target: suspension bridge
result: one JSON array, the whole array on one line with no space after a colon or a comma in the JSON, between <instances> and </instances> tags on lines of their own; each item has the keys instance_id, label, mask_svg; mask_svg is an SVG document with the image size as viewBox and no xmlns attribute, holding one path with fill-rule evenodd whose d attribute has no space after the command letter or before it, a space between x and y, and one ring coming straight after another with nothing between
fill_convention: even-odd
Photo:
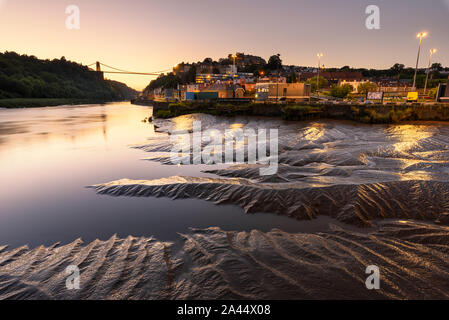
<instances>
[{"instance_id":1,"label":"suspension bridge","mask_svg":"<svg viewBox=\"0 0 449 320\"><path fill-rule=\"evenodd\" d=\"M172 71L172 69L162 70L163 71L149 72L137 72L125 70L110 66L98 61L88 65L86 66L92 69L91 70L101 73L116 74L124 74L139 75L158 76L163 73L170 71ZM103 70L102 67L106 68L112 70ZM95 70L91 68L91 67L95 66Z\"/></svg>"}]
</instances>

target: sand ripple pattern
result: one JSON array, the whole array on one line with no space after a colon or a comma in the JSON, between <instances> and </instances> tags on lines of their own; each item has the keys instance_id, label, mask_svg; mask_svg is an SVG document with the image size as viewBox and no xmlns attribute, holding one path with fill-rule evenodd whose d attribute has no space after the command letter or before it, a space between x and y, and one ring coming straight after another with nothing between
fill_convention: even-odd
<instances>
[{"instance_id":1,"label":"sand ripple pattern","mask_svg":"<svg viewBox=\"0 0 449 320\"><path fill-rule=\"evenodd\" d=\"M449 228L440 226L403 221L381 223L379 230L371 233L359 233L334 226L329 232L309 234L291 234L276 230L265 233L259 231L245 232L228 232L215 228L193 230L187 234L180 235L180 247L148 238L116 238L84 244L80 239L63 246L39 247L31 250L23 247L8 251L6 247L0 247L0 299L242 299L323 299L328 298L351 299L412 299L449 298ZM81 272L81 290L66 290L64 269L71 264L77 265ZM368 265L378 265L381 275L381 290L367 290L365 286L365 270Z\"/></svg>"},{"instance_id":2,"label":"sand ripple pattern","mask_svg":"<svg viewBox=\"0 0 449 320\"><path fill-rule=\"evenodd\" d=\"M170 135L184 131L191 133L193 121L201 120L203 130L214 128L223 132L230 128L255 129L279 128L279 171L273 176L259 176L259 165L235 164L223 169L210 168L207 172L213 178L184 177L178 176L148 181L123 179L93 186L98 193L119 196L149 196L177 198L188 198L193 197L215 202L240 205L246 212L271 212L301 219L311 219L321 214L333 217L342 222L358 225L370 225L373 219L396 218L411 218L421 220L442 221L449 211L449 126L443 123L404 124L396 125L365 125L336 121L287 122L278 119L238 118L221 118L200 114L180 116L170 120L158 120L159 136L143 145L133 146L149 153L149 160L170 164L169 152L171 148Z\"/></svg>"}]
</instances>

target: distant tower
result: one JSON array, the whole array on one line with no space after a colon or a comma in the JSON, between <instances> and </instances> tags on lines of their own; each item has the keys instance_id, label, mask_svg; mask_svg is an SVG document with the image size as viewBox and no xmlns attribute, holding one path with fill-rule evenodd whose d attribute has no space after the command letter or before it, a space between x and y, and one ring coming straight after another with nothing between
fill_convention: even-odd
<instances>
[{"instance_id":1,"label":"distant tower","mask_svg":"<svg viewBox=\"0 0 449 320\"><path fill-rule=\"evenodd\" d=\"M98 79L103 80L104 80L104 73L101 71L100 62L97 61L96 64L96 71L95 73L98 78Z\"/></svg>"}]
</instances>

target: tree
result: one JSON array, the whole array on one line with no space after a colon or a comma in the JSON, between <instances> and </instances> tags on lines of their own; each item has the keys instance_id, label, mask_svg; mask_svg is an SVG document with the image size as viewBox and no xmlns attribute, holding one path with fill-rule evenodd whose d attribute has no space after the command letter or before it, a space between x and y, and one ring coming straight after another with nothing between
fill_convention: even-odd
<instances>
[{"instance_id":1,"label":"tree","mask_svg":"<svg viewBox=\"0 0 449 320\"><path fill-rule=\"evenodd\" d=\"M219 64L222 65L229 65L233 64L233 59L225 58L227 59L220 59Z\"/></svg>"},{"instance_id":2,"label":"tree","mask_svg":"<svg viewBox=\"0 0 449 320\"><path fill-rule=\"evenodd\" d=\"M63 56L61 59L45 60L41 60L33 56L22 55L12 52L0 53L0 98L66 98L89 99L118 100L136 96L136 92L122 84L114 81L106 80L98 76L95 72L91 72L88 67L66 60Z\"/></svg>"},{"instance_id":3,"label":"tree","mask_svg":"<svg viewBox=\"0 0 449 320\"><path fill-rule=\"evenodd\" d=\"M431 98L436 98L437 93L438 89L436 86L435 88L431 88L428 92L428 96L433 97Z\"/></svg>"},{"instance_id":4,"label":"tree","mask_svg":"<svg viewBox=\"0 0 449 320\"><path fill-rule=\"evenodd\" d=\"M376 83L368 82L367 82L360 84L358 87L358 92L362 94L366 94L368 92L374 92L378 90L378 87Z\"/></svg>"},{"instance_id":5,"label":"tree","mask_svg":"<svg viewBox=\"0 0 449 320\"><path fill-rule=\"evenodd\" d=\"M306 84L310 84L311 86L311 90L312 92L316 92L317 90L317 78L316 76L312 78L311 78L306 81ZM319 79L319 84L320 88L326 87L328 86L328 82L325 78L320 76Z\"/></svg>"},{"instance_id":6,"label":"tree","mask_svg":"<svg viewBox=\"0 0 449 320\"><path fill-rule=\"evenodd\" d=\"M170 73L166 75L162 74L156 79L151 81L149 85L145 90L150 89L150 90L158 88L167 89L171 89L177 88L178 84L182 83L181 82L179 78L175 75L172 73Z\"/></svg>"},{"instance_id":7,"label":"tree","mask_svg":"<svg viewBox=\"0 0 449 320\"><path fill-rule=\"evenodd\" d=\"M274 70L278 70L282 68L282 61L280 58L280 54L277 54L270 57L267 64L267 68L272 71Z\"/></svg>"},{"instance_id":8,"label":"tree","mask_svg":"<svg viewBox=\"0 0 449 320\"><path fill-rule=\"evenodd\" d=\"M443 69L442 64L440 63L433 63L431 66L431 70L440 71Z\"/></svg>"},{"instance_id":9,"label":"tree","mask_svg":"<svg viewBox=\"0 0 449 320\"><path fill-rule=\"evenodd\" d=\"M406 65L402 64L397 63L395 64L389 69L397 73L400 73L403 69L404 71L405 66Z\"/></svg>"},{"instance_id":10,"label":"tree","mask_svg":"<svg viewBox=\"0 0 449 320\"><path fill-rule=\"evenodd\" d=\"M186 74L185 81L185 83L194 83L196 79L196 67L193 65L192 65L189 70Z\"/></svg>"},{"instance_id":11,"label":"tree","mask_svg":"<svg viewBox=\"0 0 449 320\"><path fill-rule=\"evenodd\" d=\"M296 83L298 81L298 77L296 73L297 72L295 72L292 70L287 80L288 80L289 83Z\"/></svg>"},{"instance_id":12,"label":"tree","mask_svg":"<svg viewBox=\"0 0 449 320\"><path fill-rule=\"evenodd\" d=\"M390 69L394 74L398 76L399 79L400 77L401 72L405 69L405 66L406 65L397 63L393 65Z\"/></svg>"},{"instance_id":13,"label":"tree","mask_svg":"<svg viewBox=\"0 0 449 320\"><path fill-rule=\"evenodd\" d=\"M211 58L205 58L203 61L204 64L213 64L213 59Z\"/></svg>"},{"instance_id":14,"label":"tree","mask_svg":"<svg viewBox=\"0 0 449 320\"><path fill-rule=\"evenodd\" d=\"M339 98L346 98L353 90L353 89L352 85L348 84L345 84L341 86L335 85L334 87L333 85L330 91L331 96Z\"/></svg>"}]
</instances>

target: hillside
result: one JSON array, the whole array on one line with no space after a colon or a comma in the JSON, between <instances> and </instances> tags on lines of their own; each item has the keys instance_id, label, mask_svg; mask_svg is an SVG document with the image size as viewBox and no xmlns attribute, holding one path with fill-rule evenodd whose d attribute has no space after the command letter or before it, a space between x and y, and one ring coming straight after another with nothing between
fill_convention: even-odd
<instances>
[{"instance_id":1,"label":"hillside","mask_svg":"<svg viewBox=\"0 0 449 320\"><path fill-rule=\"evenodd\" d=\"M64 58L51 60L42 60L33 56L21 55L14 52L0 53L0 99L16 99L20 98L47 99L79 99L101 101L111 101L128 100L133 98L137 95L136 91L122 83L115 81L100 79L96 73L91 71L86 67L74 62L68 61Z\"/></svg>"}]
</instances>

